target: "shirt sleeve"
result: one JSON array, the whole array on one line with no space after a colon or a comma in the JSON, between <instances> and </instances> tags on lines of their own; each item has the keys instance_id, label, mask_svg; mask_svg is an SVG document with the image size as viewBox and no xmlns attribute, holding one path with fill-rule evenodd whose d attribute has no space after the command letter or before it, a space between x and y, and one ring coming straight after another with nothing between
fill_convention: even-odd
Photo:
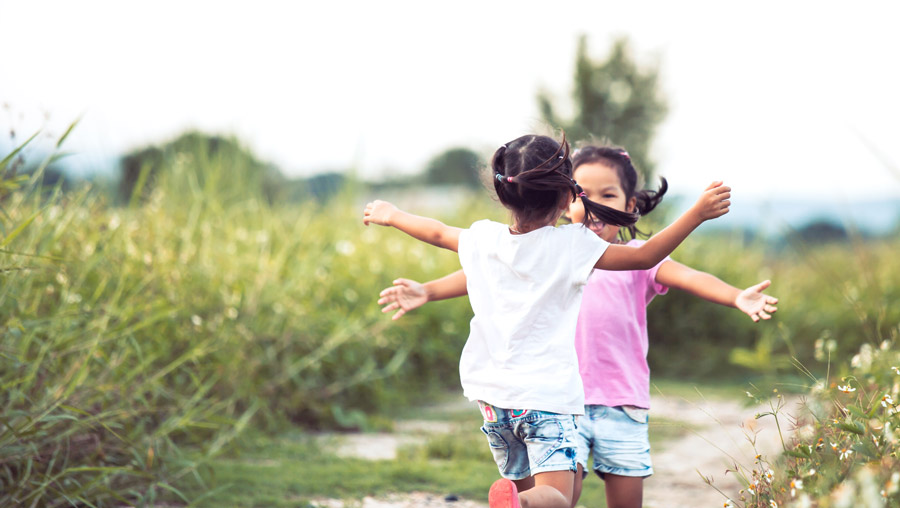
<instances>
[{"instance_id":1,"label":"shirt sleeve","mask_svg":"<svg viewBox=\"0 0 900 508\"><path fill-rule=\"evenodd\" d=\"M610 244L601 238L589 229L579 224L563 226L571 229L572 241L570 252L576 281L587 281L595 265L602 256Z\"/></svg>"},{"instance_id":2,"label":"shirt sleeve","mask_svg":"<svg viewBox=\"0 0 900 508\"><path fill-rule=\"evenodd\" d=\"M667 293L669 287L657 282L656 279L657 274L661 266L666 262L671 260L669 256L666 256L662 261L652 268L646 271L648 279L647 282L647 286L652 294L663 295Z\"/></svg>"}]
</instances>

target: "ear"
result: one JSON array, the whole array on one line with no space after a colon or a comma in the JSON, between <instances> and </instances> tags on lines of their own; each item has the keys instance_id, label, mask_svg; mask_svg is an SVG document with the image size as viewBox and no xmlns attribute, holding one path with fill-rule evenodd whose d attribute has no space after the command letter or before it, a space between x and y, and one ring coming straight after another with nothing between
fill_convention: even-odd
<instances>
[{"instance_id":1,"label":"ear","mask_svg":"<svg viewBox=\"0 0 900 508\"><path fill-rule=\"evenodd\" d=\"M636 204L636 199L637 198L633 197L627 202L626 207L626 212L630 213L634 211Z\"/></svg>"}]
</instances>

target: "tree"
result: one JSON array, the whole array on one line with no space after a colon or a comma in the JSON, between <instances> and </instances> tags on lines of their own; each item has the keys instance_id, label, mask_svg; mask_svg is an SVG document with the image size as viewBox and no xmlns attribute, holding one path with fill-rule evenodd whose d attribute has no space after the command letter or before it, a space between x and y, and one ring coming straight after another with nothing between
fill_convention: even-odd
<instances>
[{"instance_id":1,"label":"tree","mask_svg":"<svg viewBox=\"0 0 900 508\"><path fill-rule=\"evenodd\" d=\"M219 170L218 187L229 187L235 193L260 192L271 202L282 199L286 189L285 185L286 179L276 165L260 160L233 136L226 137L197 131L187 131L172 141L159 146L149 146L135 150L123 156L120 161L121 175L118 196L120 202L129 203L136 188L140 186L142 199L147 197L156 185L161 172L177 167L179 158L191 161L181 171L194 171L197 181L202 182L215 171Z\"/></svg>"},{"instance_id":2,"label":"tree","mask_svg":"<svg viewBox=\"0 0 900 508\"><path fill-rule=\"evenodd\" d=\"M594 138L624 147L629 153L635 165L646 181L654 174L654 164L649 154L651 143L657 127L667 114L667 103L658 90L658 71L657 67L639 68L633 59L627 38L616 40L607 59L601 62L593 61L588 54L586 36L581 36L578 46L572 98L574 107L574 118L570 120L560 119L555 112L551 97L545 91L538 94L539 107L544 121L565 130L568 139L590 141Z\"/></svg>"},{"instance_id":3,"label":"tree","mask_svg":"<svg viewBox=\"0 0 900 508\"><path fill-rule=\"evenodd\" d=\"M481 157L475 152L467 148L458 147L449 149L431 159L425 173L426 181L431 184L456 184L476 188L481 185L479 176L480 170L484 163Z\"/></svg>"}]
</instances>

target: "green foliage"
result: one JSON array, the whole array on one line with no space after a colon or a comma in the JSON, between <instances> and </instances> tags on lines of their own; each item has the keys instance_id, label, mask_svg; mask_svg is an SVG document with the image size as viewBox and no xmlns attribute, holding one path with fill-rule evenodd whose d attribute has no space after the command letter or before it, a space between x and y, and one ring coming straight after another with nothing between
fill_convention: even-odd
<instances>
[{"instance_id":1,"label":"green foliage","mask_svg":"<svg viewBox=\"0 0 900 508\"><path fill-rule=\"evenodd\" d=\"M283 199L290 191L279 169L273 165L261 161L235 138L208 134L197 131L190 131L182 134L177 138L161 146L149 146L135 150L123 156L120 162L121 174L118 195L119 202L132 204L139 199L146 199L152 192L161 173L167 171L191 172L191 177L201 186L227 187L232 183L247 185L252 192L261 191L269 201ZM215 165L219 171L210 171L204 165ZM233 189L239 193L246 189L237 187ZM216 177L214 182L205 181L211 177ZM189 164L184 163L186 158L191 160Z\"/></svg>"},{"instance_id":2,"label":"green foliage","mask_svg":"<svg viewBox=\"0 0 900 508\"><path fill-rule=\"evenodd\" d=\"M480 155L468 148L453 148L445 151L431 159L426 168L425 177L428 184L447 184L462 185L472 188L481 188L480 172L485 164Z\"/></svg>"},{"instance_id":3,"label":"green foliage","mask_svg":"<svg viewBox=\"0 0 900 508\"><path fill-rule=\"evenodd\" d=\"M130 208L112 208L101 195L88 189L42 198L37 181L5 185L0 281L0 504L87 505L151 504L175 485L206 489L195 472L249 424L264 429L280 428L289 420L313 427L366 426L365 414L416 401L430 391L458 384L457 362L464 338L459 329L471 315L464 298L425 309L398 326L378 312L377 293L400 273L424 279L425 273L445 273L459 268L454 255L437 253L395 231L360 225L361 206L326 206L327 214L311 205L270 205L257 175L236 166L240 161L201 143L166 160L151 190ZM334 203L355 202L352 195L341 195ZM183 447L202 450L186 457Z\"/></svg>"},{"instance_id":4,"label":"green foliage","mask_svg":"<svg viewBox=\"0 0 900 508\"><path fill-rule=\"evenodd\" d=\"M781 397L772 403L772 410L756 418L775 418L780 427L790 424L798 428L793 439L785 444L784 455L772 459L760 455L751 467L737 466L734 472L742 481L746 488L737 493L722 493L735 499L730 506L759 507L779 506L786 507L816 506L825 507L877 506L900 506L900 441L897 436L900 417L900 352L891 347L899 337L895 328L889 340L885 340L877 348L866 344L836 376L819 376L798 364L799 368L808 376L812 386L804 402L804 413L787 415Z\"/></svg>"},{"instance_id":5,"label":"green foliage","mask_svg":"<svg viewBox=\"0 0 900 508\"><path fill-rule=\"evenodd\" d=\"M196 493L209 490L202 469L247 426L276 431L290 421L314 428L372 428L373 418L422 401L431 391L458 386L458 359L472 314L465 299L430 304L393 323L378 311L377 293L399 275L425 281L459 269L457 256L424 245L390 229L362 226L354 181L331 201L294 204L272 198L250 160L200 138L161 158L151 186L147 175L128 208L111 206L101 194L84 187L66 194L42 189L40 178L10 174L17 155L3 157L0 199L0 504L151 504L174 488ZM741 313L674 292L650 305L651 361L655 374L718 374L734 370L729 357L755 370L783 376L785 362L824 354L851 355L864 343L875 344L900 322L897 305L900 277L896 240L811 247L798 242L792 253L775 254L743 237L697 236L688 241L673 257L743 288L769 277L782 306L772 323L754 324ZM457 226L500 213L481 197L459 203L459 213L442 219ZM431 453L461 453L438 442ZM52 154L39 167L38 176L54 158Z\"/></svg>"},{"instance_id":6,"label":"green foliage","mask_svg":"<svg viewBox=\"0 0 900 508\"><path fill-rule=\"evenodd\" d=\"M736 287L744 288L766 279L772 280L772 286L765 292L780 298L779 310L770 321L755 323L736 309L719 306L676 290L655 299L648 308L648 326L651 345L648 356L653 373L669 377L680 376L701 377L763 373L772 376L793 375L792 359L808 363L815 361L817 342L822 348L822 340L833 339L833 354L837 357L851 356L863 343L875 344L900 322L900 307L892 304L900 299L900 263L896 261L897 240L888 239L828 244L807 244L796 238L786 251L775 252L758 242L739 236L695 234L676 250L672 259L713 274Z\"/></svg>"},{"instance_id":7,"label":"green foliage","mask_svg":"<svg viewBox=\"0 0 900 508\"><path fill-rule=\"evenodd\" d=\"M539 94L538 99L543 119L551 125L563 128L570 140L589 140L596 138L621 146L628 150L637 170L641 172L646 182L654 173L654 164L650 156L650 149L657 125L663 120L667 112L666 102L661 96L658 85L658 71L656 67L640 68L634 60L627 39L620 39L615 42L609 55L604 61L594 61L588 53L587 36L582 36L578 43L572 99L574 110L574 119L561 119L556 112L550 95L545 92Z\"/></svg>"}]
</instances>

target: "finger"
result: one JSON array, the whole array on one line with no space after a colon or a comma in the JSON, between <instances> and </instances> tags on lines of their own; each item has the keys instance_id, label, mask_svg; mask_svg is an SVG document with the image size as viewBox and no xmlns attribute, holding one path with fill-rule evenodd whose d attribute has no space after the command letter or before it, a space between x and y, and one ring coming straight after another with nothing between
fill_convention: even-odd
<instances>
[{"instance_id":1,"label":"finger","mask_svg":"<svg viewBox=\"0 0 900 508\"><path fill-rule=\"evenodd\" d=\"M710 190L720 186L723 184L723 181L714 181L704 190Z\"/></svg>"},{"instance_id":2,"label":"finger","mask_svg":"<svg viewBox=\"0 0 900 508\"><path fill-rule=\"evenodd\" d=\"M758 283L750 288L753 292L760 293L771 285L771 281L769 280L765 280L759 283ZM774 302L770 302L768 303L772 303Z\"/></svg>"},{"instance_id":3,"label":"finger","mask_svg":"<svg viewBox=\"0 0 900 508\"><path fill-rule=\"evenodd\" d=\"M388 303L397 301L395 296L393 295L389 295L379 299L377 302L378 305L383 305Z\"/></svg>"},{"instance_id":4,"label":"finger","mask_svg":"<svg viewBox=\"0 0 900 508\"><path fill-rule=\"evenodd\" d=\"M726 200L719 203L719 206L723 208L727 208L731 205L730 201Z\"/></svg>"},{"instance_id":5,"label":"finger","mask_svg":"<svg viewBox=\"0 0 900 508\"><path fill-rule=\"evenodd\" d=\"M769 305L765 305L764 308L765 311L771 313L773 313L777 311L777 307L776 307Z\"/></svg>"},{"instance_id":6,"label":"finger","mask_svg":"<svg viewBox=\"0 0 900 508\"><path fill-rule=\"evenodd\" d=\"M395 279L392 283L396 286L410 287L411 280L402 278Z\"/></svg>"},{"instance_id":7,"label":"finger","mask_svg":"<svg viewBox=\"0 0 900 508\"><path fill-rule=\"evenodd\" d=\"M772 297L768 297L767 302L767 303L772 304L777 304L778 302L778 298Z\"/></svg>"},{"instance_id":8,"label":"finger","mask_svg":"<svg viewBox=\"0 0 900 508\"><path fill-rule=\"evenodd\" d=\"M392 316L392 320L397 320L401 317L406 313L406 310L405 310L401 308L397 313Z\"/></svg>"},{"instance_id":9,"label":"finger","mask_svg":"<svg viewBox=\"0 0 900 508\"><path fill-rule=\"evenodd\" d=\"M393 287L389 287L382 290L379 294L379 296L383 297L396 291L397 290Z\"/></svg>"},{"instance_id":10,"label":"finger","mask_svg":"<svg viewBox=\"0 0 900 508\"><path fill-rule=\"evenodd\" d=\"M761 311L757 314L763 319L770 319L771 317L772 316L763 311Z\"/></svg>"},{"instance_id":11,"label":"finger","mask_svg":"<svg viewBox=\"0 0 900 508\"><path fill-rule=\"evenodd\" d=\"M751 314L750 316L751 318L754 322L758 322L760 318L755 314Z\"/></svg>"},{"instance_id":12,"label":"finger","mask_svg":"<svg viewBox=\"0 0 900 508\"><path fill-rule=\"evenodd\" d=\"M400 306L398 302L392 302L392 303L384 307L381 311L383 313L387 313L397 309L401 307Z\"/></svg>"}]
</instances>

